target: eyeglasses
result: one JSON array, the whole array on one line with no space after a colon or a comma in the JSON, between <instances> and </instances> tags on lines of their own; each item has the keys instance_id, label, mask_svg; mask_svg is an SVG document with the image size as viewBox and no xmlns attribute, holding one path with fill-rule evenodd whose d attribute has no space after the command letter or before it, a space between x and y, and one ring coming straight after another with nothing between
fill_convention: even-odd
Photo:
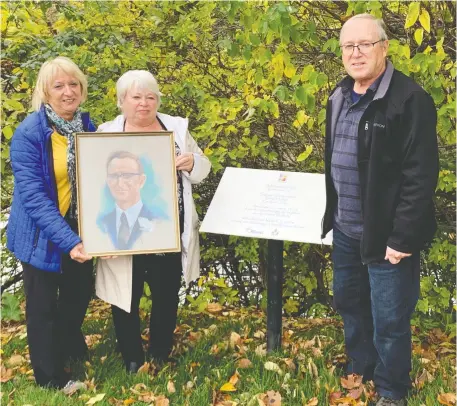
<instances>
[{"instance_id":1,"label":"eyeglasses","mask_svg":"<svg viewBox=\"0 0 457 406\"><path fill-rule=\"evenodd\" d=\"M340 46L344 55L352 55L356 47L360 53L365 54L370 53L373 49L375 44L385 41L386 40L382 39L375 42L369 42L363 43L356 45L357 44L352 44L342 45Z\"/></svg>"},{"instance_id":2,"label":"eyeglasses","mask_svg":"<svg viewBox=\"0 0 457 406\"><path fill-rule=\"evenodd\" d=\"M128 173L118 172L120 173L108 174L107 177L108 181L114 183L118 181L121 179L125 181L130 182L134 179L135 176L138 176L142 174L140 173Z\"/></svg>"}]
</instances>

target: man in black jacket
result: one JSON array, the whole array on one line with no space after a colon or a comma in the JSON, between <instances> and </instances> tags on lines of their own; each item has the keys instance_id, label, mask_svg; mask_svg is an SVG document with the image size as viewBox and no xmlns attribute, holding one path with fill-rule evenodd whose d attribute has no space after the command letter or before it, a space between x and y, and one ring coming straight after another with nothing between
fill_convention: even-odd
<instances>
[{"instance_id":1,"label":"man in black jacket","mask_svg":"<svg viewBox=\"0 0 457 406\"><path fill-rule=\"evenodd\" d=\"M411 368L411 339L410 320L419 296L420 261L419 252L432 238L436 229L434 214L433 197L438 175L438 153L436 131L436 109L430 96L410 78L395 70L387 59L388 43L383 22L367 13L350 18L343 26L340 36L343 63L348 74L338 85L328 100L327 110L325 163L327 204L323 222L323 237L333 228L334 303L344 322L345 343L349 361L346 372L363 375L365 380L374 380L379 397L378 406L406 405L406 397L411 384L409 375Z\"/></svg>"}]
</instances>

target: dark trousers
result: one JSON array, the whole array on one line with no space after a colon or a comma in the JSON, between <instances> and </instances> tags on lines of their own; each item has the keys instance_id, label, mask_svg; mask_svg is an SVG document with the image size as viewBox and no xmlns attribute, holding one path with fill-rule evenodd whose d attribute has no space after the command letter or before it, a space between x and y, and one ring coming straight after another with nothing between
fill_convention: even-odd
<instances>
[{"instance_id":1,"label":"dark trousers","mask_svg":"<svg viewBox=\"0 0 457 406\"><path fill-rule=\"evenodd\" d=\"M420 284L420 260L419 253L415 253L410 257L404 258L396 265L384 260L378 263L363 265L360 256L360 241L349 237L337 229L333 230L333 250L334 276L333 287L335 308L343 317L346 351L350 359L347 372L363 375L366 380L373 380L379 395L394 399L404 398L411 386L410 374L411 368L411 331L410 327L411 317L418 299Z\"/></svg>"},{"instance_id":2,"label":"dark trousers","mask_svg":"<svg viewBox=\"0 0 457 406\"><path fill-rule=\"evenodd\" d=\"M60 388L68 381L69 377L64 371L65 362L70 358L78 359L84 357L87 352L87 347L81 328L93 289L93 265L92 260L82 264L72 260L68 255L62 255L62 273L43 271L23 262L23 277L26 301L26 321L30 358L36 381L38 385Z\"/></svg>"},{"instance_id":3,"label":"dark trousers","mask_svg":"<svg viewBox=\"0 0 457 406\"><path fill-rule=\"evenodd\" d=\"M178 303L178 295L181 284L182 265L181 260L181 253L161 255L134 255L133 260L133 272L132 291L131 312L129 313L113 305L112 310L113 318L119 349L126 365L133 361L141 365L144 361L144 355L140 330L139 303L143 294L144 282L148 283L151 292L152 306L149 327L149 347L148 352L151 357L163 360L167 358L172 350L173 340L173 333L176 326Z\"/></svg>"}]
</instances>

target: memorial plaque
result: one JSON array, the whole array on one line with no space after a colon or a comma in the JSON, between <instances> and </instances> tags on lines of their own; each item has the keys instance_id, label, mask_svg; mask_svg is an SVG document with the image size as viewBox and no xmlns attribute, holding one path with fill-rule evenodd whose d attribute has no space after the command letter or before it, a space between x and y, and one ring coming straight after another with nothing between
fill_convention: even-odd
<instances>
[{"instance_id":1,"label":"memorial plaque","mask_svg":"<svg viewBox=\"0 0 457 406\"><path fill-rule=\"evenodd\" d=\"M325 208L325 179L323 174L316 174L228 167L225 171L200 228L200 232L204 232L279 240L331 245L331 232L321 241L321 223Z\"/></svg>"}]
</instances>

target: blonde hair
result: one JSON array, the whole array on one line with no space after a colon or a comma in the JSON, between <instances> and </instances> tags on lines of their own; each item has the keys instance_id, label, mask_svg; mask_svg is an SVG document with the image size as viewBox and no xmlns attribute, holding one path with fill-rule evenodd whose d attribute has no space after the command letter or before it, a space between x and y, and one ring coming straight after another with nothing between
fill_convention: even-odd
<instances>
[{"instance_id":1,"label":"blonde hair","mask_svg":"<svg viewBox=\"0 0 457 406\"><path fill-rule=\"evenodd\" d=\"M70 58L60 56L46 62L42 65L38 74L37 81L32 98L32 106L34 110L39 111L42 104L47 103L49 97L48 90L52 82L57 76L63 72L68 75L73 76L78 80L80 84L82 97L81 102L85 101L87 97L87 78L75 63Z\"/></svg>"},{"instance_id":2,"label":"blonde hair","mask_svg":"<svg viewBox=\"0 0 457 406\"><path fill-rule=\"evenodd\" d=\"M118 80L116 84L117 102L117 106L121 109L126 94L130 89L136 88L149 90L157 96L157 109L160 107L162 94L159 89L159 86L154 76L149 72L145 70L130 70L123 74Z\"/></svg>"}]
</instances>

